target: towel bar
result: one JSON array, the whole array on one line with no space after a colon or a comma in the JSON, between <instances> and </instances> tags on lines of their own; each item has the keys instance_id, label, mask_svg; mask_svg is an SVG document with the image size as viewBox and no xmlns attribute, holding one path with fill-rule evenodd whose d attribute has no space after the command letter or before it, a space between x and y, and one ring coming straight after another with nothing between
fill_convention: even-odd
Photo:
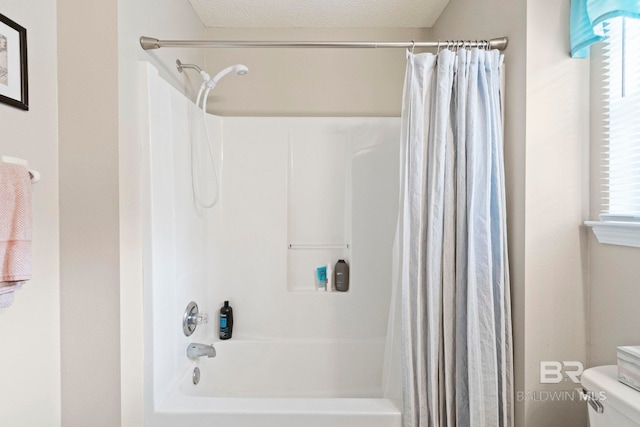
<instances>
[{"instance_id":1,"label":"towel bar","mask_svg":"<svg viewBox=\"0 0 640 427\"><path fill-rule=\"evenodd\" d=\"M16 164L24 166L28 168L28 161L18 158L11 157L2 155L0 158L0 162L5 163ZM36 183L40 180L41 176L39 172L35 170L28 169L31 181L31 183Z\"/></svg>"}]
</instances>

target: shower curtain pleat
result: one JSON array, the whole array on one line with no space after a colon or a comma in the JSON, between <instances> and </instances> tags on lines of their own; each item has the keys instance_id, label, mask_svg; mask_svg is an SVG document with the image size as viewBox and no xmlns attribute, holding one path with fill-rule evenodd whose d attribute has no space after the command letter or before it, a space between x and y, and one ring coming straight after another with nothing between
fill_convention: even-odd
<instances>
[{"instance_id":1,"label":"shower curtain pleat","mask_svg":"<svg viewBox=\"0 0 640 427\"><path fill-rule=\"evenodd\" d=\"M401 354L403 370L403 427L453 427L457 426L508 427L513 425L513 387L509 281L506 243L504 175L500 94L500 68L502 57L497 51L463 50L456 53L444 49L437 55L408 53L402 117L401 195L395 258L396 274L395 294L391 318L400 319ZM394 316L395 309L401 310L401 316ZM390 319L390 331L396 326Z\"/></svg>"}]
</instances>

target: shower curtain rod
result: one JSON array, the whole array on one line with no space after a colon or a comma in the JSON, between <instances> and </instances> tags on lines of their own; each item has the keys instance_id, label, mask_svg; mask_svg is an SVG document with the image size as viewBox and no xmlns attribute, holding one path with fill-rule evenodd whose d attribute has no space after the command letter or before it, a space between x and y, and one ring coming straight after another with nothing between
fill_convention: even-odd
<instances>
[{"instance_id":1,"label":"shower curtain rod","mask_svg":"<svg viewBox=\"0 0 640 427\"><path fill-rule=\"evenodd\" d=\"M144 36L139 38L143 50L157 49L164 47L199 48L448 48L478 47L502 50L506 49L508 42L506 37L495 38L488 40L451 40L432 42L416 42L412 41L406 42L327 42L307 41L301 42L279 41L230 41L208 40L161 40Z\"/></svg>"}]
</instances>

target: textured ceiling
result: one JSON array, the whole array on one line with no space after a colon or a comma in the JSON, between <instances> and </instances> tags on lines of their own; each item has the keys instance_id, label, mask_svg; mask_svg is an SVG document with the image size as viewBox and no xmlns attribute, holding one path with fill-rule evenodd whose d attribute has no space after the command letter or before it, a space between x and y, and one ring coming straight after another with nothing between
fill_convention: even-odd
<instances>
[{"instance_id":1,"label":"textured ceiling","mask_svg":"<svg viewBox=\"0 0 640 427\"><path fill-rule=\"evenodd\" d=\"M449 0L189 0L199 17L207 27L275 28L295 27L300 28L417 28L431 27L444 9Z\"/></svg>"}]
</instances>

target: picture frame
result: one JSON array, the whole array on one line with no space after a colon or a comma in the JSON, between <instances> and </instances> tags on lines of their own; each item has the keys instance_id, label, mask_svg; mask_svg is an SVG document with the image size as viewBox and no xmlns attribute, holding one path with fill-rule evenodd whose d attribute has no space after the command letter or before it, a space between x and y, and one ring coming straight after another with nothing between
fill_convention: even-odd
<instances>
[{"instance_id":1,"label":"picture frame","mask_svg":"<svg viewBox=\"0 0 640 427\"><path fill-rule=\"evenodd\" d=\"M0 14L0 102L25 110L29 110L28 97L28 78L27 55L27 33L26 29L4 15Z\"/></svg>"}]
</instances>

